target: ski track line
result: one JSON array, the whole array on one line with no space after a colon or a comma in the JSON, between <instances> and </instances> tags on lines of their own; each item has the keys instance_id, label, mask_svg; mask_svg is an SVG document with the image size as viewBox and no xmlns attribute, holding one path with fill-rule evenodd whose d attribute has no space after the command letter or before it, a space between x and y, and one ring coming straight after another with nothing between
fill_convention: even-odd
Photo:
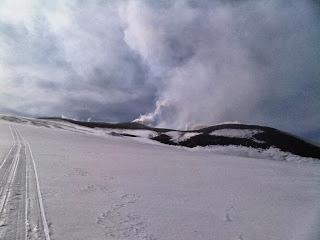
<instances>
[{"instance_id":1,"label":"ski track line","mask_svg":"<svg viewBox=\"0 0 320 240\"><path fill-rule=\"evenodd\" d=\"M20 142L24 143L24 147L25 161L25 204L25 209L24 213L25 219L24 218L25 229L24 236L25 240L28 240L28 204L29 199L28 194L29 189L28 184L28 172L27 155L26 146L25 141L23 137L19 131L17 129L17 133L22 141ZM21 235L23 234L21 233L20 233Z\"/></svg>"},{"instance_id":2,"label":"ski track line","mask_svg":"<svg viewBox=\"0 0 320 240\"><path fill-rule=\"evenodd\" d=\"M25 207L25 202L23 198L26 198L26 188L25 190L23 186L23 181L25 180L25 176L22 176L25 174L26 162L26 156L22 153L25 151L21 151L26 147L23 141L21 141L21 150L20 148L19 155L20 159L18 163L19 165L17 176L21 176L20 178L16 180L20 187L20 191L22 189L24 189L25 191L22 191L22 200L17 202L19 203L17 205L19 210L17 211L16 220L17 218L16 224L16 228L17 230L15 234L16 238L14 239L22 239L26 236L25 235L24 233L27 227L24 220L24 215L25 211L23 211ZM20 140L21 140L23 139L19 136Z\"/></svg>"},{"instance_id":3,"label":"ski track line","mask_svg":"<svg viewBox=\"0 0 320 240\"><path fill-rule=\"evenodd\" d=\"M4 189L6 188L5 195L5 197L0 208L0 217L3 213L4 207L5 207L8 201L9 194L11 189L12 189L12 185L14 181L14 179L16 175L17 168L19 161L19 155L21 148L21 146L18 141L17 143L19 144L17 152L13 160L13 162L9 171L8 182L7 180L6 186ZM1 191L1 195L2 197L2 193Z\"/></svg>"},{"instance_id":4,"label":"ski track line","mask_svg":"<svg viewBox=\"0 0 320 240\"><path fill-rule=\"evenodd\" d=\"M6 154L0 166L0 170L1 169L7 160L15 145L16 145L16 141L14 136L12 132L11 126L9 126L10 131L13 139L13 142L8 153Z\"/></svg>"},{"instance_id":5,"label":"ski track line","mask_svg":"<svg viewBox=\"0 0 320 240\"><path fill-rule=\"evenodd\" d=\"M0 230L0 239L7 239L7 238L19 240L27 240L33 236L29 236L29 221L36 221L37 217L33 218L33 211L29 213L29 204L31 204L31 195L30 180L34 179L33 189L32 192L35 198L32 204L36 204L39 212L34 216L38 216L38 219L42 226L41 232L43 232L43 239L50 240L50 233L45 214L42 195L41 195L39 179L36 165L31 147L29 143L22 135L18 129L14 126L9 125L9 127L13 141L12 145L0 164L0 214L1 226L9 226L9 229ZM30 155L26 152L29 151Z\"/></svg>"},{"instance_id":6,"label":"ski track line","mask_svg":"<svg viewBox=\"0 0 320 240\"><path fill-rule=\"evenodd\" d=\"M11 131L13 139L13 144L9 151L6 155L0 167L0 171L3 170L3 173L1 178L0 181L1 186L3 185L4 186L6 182L3 181L5 181L7 172L8 172L9 169L10 171L10 166L13 165L9 162L8 164L9 166L5 166L5 163L6 165L9 158L10 154L11 156L12 151L16 146L16 141L14 136ZM2 194L3 188L1 187L1 192L0 196L2 196ZM4 166L7 168L2 169L3 166L4 168ZM11 128L9 129L11 130ZM13 153L14 155L14 152ZM3 183L4 182L4 185Z\"/></svg>"},{"instance_id":7,"label":"ski track line","mask_svg":"<svg viewBox=\"0 0 320 240\"><path fill-rule=\"evenodd\" d=\"M3 198L7 184L8 184L8 179L7 181L8 176L6 175L10 175L11 170L13 165L13 160L8 157L12 154L11 153L13 154L15 153L12 153L12 149L14 149L16 145L16 141L11 129L10 127L11 134L13 138L13 144L9 151L6 155L0 167L0 170L3 170L2 177L1 176L0 183L1 189L0 193L0 197L1 211L2 212L3 207L4 203L4 199ZM8 162L8 159L9 159L10 159L9 161L11 162ZM4 165L7 164L8 166ZM1 225L3 224L2 222ZM1 218L1 214L0 216ZM3 169L2 168L3 166Z\"/></svg>"},{"instance_id":8,"label":"ski track line","mask_svg":"<svg viewBox=\"0 0 320 240\"><path fill-rule=\"evenodd\" d=\"M15 153L11 151L16 147L16 141L13 133L12 132L11 128L10 127L11 134L13 138L13 144L8 153L3 161L1 165L0 170L3 170L2 176L0 180L1 191L0 192L0 201L1 207L0 220L2 215L2 214L6 201L6 193L7 193L6 189L9 183L8 179L14 165L14 158L10 155ZM1 227L4 223L5 225L5 221L0 221ZM0 231L0 239L2 234Z\"/></svg>"},{"instance_id":9,"label":"ski track line","mask_svg":"<svg viewBox=\"0 0 320 240\"><path fill-rule=\"evenodd\" d=\"M50 240L50 235L49 228L47 222L43 205L43 199L41 194L39 181L36 164L34 158L33 153L30 146L29 142L19 133L24 141L28 147L30 154L33 166L33 168L35 176L36 183L37 193L38 200L41 214L41 217L43 225L45 237L46 240Z\"/></svg>"},{"instance_id":10,"label":"ski track line","mask_svg":"<svg viewBox=\"0 0 320 240\"><path fill-rule=\"evenodd\" d=\"M28 183L29 179L28 174L29 174L28 169L28 164L27 155L26 146L24 149L25 157L25 162L26 160L25 166L25 179L26 183L25 188L26 189L25 194L25 227L25 240L29 239L28 238L28 231L29 227L28 218L28 208L29 194L28 196L29 188Z\"/></svg>"},{"instance_id":11,"label":"ski track line","mask_svg":"<svg viewBox=\"0 0 320 240\"><path fill-rule=\"evenodd\" d=\"M19 172L17 174L16 179L16 183L21 188L18 190L22 191L22 197L24 193L24 195L25 201L21 201L23 200L17 202L16 220L16 224L15 239L23 239L23 238L27 240L25 233L27 230L27 226L25 221L25 217L28 215L24 215L26 210L27 210L25 203L26 200L27 202L27 189L23 189L23 182L27 179L20 174L26 174L25 169L27 168L26 161L27 157L25 153L23 156L23 152L25 152L26 146L18 130L16 129L17 138L19 139L20 144L20 148L18 152L20 159L21 160L17 163L20 164ZM22 153L22 149L24 150Z\"/></svg>"},{"instance_id":12,"label":"ski track line","mask_svg":"<svg viewBox=\"0 0 320 240\"><path fill-rule=\"evenodd\" d=\"M1 197L2 203L0 210L0 217L3 217L3 222L4 226L6 225L6 221L11 217L6 217L4 216L4 212L8 206L9 208L10 206L10 199L12 195L16 191L14 185L15 184L19 183L19 180L15 179L17 178L18 167L21 162L20 161L20 153L22 146L21 141L15 141L18 145L17 149L14 156L12 157L11 158L11 163L10 161L5 171L6 171L3 177L4 182L0 197ZM19 212L19 202L18 200L17 220L15 224L16 224L16 231L14 232L15 238L16 239L20 239L18 238L19 234L19 226L21 229L21 224L19 220L21 216L21 212ZM0 233L2 238L3 234L7 234L6 230L5 232ZM16 136L18 140L18 135L16 135ZM12 239L11 236L10 239Z\"/></svg>"}]
</instances>

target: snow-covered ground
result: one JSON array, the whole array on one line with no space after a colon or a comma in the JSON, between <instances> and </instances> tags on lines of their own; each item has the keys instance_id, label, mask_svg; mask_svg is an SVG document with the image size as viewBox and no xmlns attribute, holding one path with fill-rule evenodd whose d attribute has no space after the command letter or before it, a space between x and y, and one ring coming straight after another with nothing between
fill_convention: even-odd
<instances>
[{"instance_id":1,"label":"snow-covered ground","mask_svg":"<svg viewBox=\"0 0 320 240\"><path fill-rule=\"evenodd\" d=\"M46 122L39 126L35 126L29 122L21 124L0 120L0 162L11 147L12 139L9 126L16 128L24 139L30 143L37 169L45 214L50 231L51 239L76 240L118 239L123 240L210 240L214 239L225 240L272 240L320 240L320 164L313 162L288 162L257 158L253 155L236 156L234 152L230 156L207 150L185 148L163 145L159 143L150 144L152 140L114 136L106 134L106 130L92 130L70 124ZM139 132L139 134L152 134L152 132ZM222 153L228 154L225 148Z\"/></svg>"},{"instance_id":2,"label":"snow-covered ground","mask_svg":"<svg viewBox=\"0 0 320 240\"><path fill-rule=\"evenodd\" d=\"M242 129L219 129L221 130L216 130L212 132L211 131L211 135L220 136L234 137L241 138L250 138L254 136L254 135L259 133L263 131L256 130Z\"/></svg>"},{"instance_id":3,"label":"snow-covered ground","mask_svg":"<svg viewBox=\"0 0 320 240\"><path fill-rule=\"evenodd\" d=\"M195 132L185 132L173 131L169 131L171 132L166 132L166 136L167 134L171 139L172 141L178 143L176 142L181 142L186 140L194 136L196 136L200 134L201 133Z\"/></svg>"}]
</instances>

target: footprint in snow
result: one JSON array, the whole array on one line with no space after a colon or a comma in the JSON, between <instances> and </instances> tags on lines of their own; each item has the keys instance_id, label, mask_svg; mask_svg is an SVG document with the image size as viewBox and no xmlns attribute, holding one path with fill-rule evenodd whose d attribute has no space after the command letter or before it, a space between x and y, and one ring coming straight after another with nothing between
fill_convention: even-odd
<instances>
[{"instance_id":1,"label":"footprint in snow","mask_svg":"<svg viewBox=\"0 0 320 240\"><path fill-rule=\"evenodd\" d=\"M232 206L228 207L225 211L225 221L228 222L232 222L233 220L231 214L231 212L235 209L233 208L235 207Z\"/></svg>"},{"instance_id":2,"label":"footprint in snow","mask_svg":"<svg viewBox=\"0 0 320 240\"><path fill-rule=\"evenodd\" d=\"M242 234L241 233L238 237L238 240L244 240L244 238Z\"/></svg>"}]
</instances>

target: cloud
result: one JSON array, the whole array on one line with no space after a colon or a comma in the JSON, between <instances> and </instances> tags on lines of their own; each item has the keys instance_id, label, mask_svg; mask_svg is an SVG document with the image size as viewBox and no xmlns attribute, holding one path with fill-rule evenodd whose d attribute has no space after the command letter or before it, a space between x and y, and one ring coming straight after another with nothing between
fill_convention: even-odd
<instances>
[{"instance_id":1,"label":"cloud","mask_svg":"<svg viewBox=\"0 0 320 240\"><path fill-rule=\"evenodd\" d=\"M146 1L142 0L102 1L59 0L50 2L35 0L26 1L6 0L0 2L0 110L10 112L37 116L42 115L63 115L71 118L113 121L129 121L136 118L146 122L165 127L189 128L195 125L213 124L225 121L265 124L300 134L312 135L319 130L320 115L318 110L320 101L320 30L319 7L315 1L307 0L260 0L256 1L208 0Z\"/></svg>"},{"instance_id":2,"label":"cloud","mask_svg":"<svg viewBox=\"0 0 320 240\"><path fill-rule=\"evenodd\" d=\"M132 48L139 52L154 71L154 75L164 75L163 86L158 100L167 104L156 106L153 113L141 116L140 120L152 121L162 126L174 126L180 128L187 128L196 124L211 124L226 121L236 121L265 124L297 132L297 128L308 129L316 129L320 120L319 109L320 72L319 17L312 2L306 1L271 1L241 1L225 3L218 1L199 1L196 5L185 1L177 1L163 8L155 9L151 6L142 5L138 0L127 6L128 27L125 31L127 40ZM149 35L144 33L151 29L158 32ZM302 116L309 116L313 119L308 120ZM167 115L166 108L171 113ZM176 109L172 115L172 108Z\"/></svg>"},{"instance_id":3,"label":"cloud","mask_svg":"<svg viewBox=\"0 0 320 240\"><path fill-rule=\"evenodd\" d=\"M146 84L148 77L148 67L142 62L141 58L128 47L123 38L123 31L118 12L118 7L113 3L94 1L87 3L80 1L57 1L47 5L40 1L28 1L23 8L16 2L7 1L1 2L8 11L4 11L0 18L0 27L1 31L0 44L1 53L0 66L1 70L0 81L0 108L30 115L62 115L80 119L88 118L91 113L98 120L130 120L148 109L151 110L156 89L152 84ZM8 12L12 14L8 19Z\"/></svg>"}]
</instances>

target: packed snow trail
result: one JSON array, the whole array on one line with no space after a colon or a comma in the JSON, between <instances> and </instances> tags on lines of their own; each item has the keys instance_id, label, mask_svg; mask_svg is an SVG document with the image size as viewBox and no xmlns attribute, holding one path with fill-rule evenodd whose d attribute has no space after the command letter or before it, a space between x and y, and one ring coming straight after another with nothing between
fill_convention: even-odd
<instances>
[{"instance_id":1,"label":"packed snow trail","mask_svg":"<svg viewBox=\"0 0 320 240\"><path fill-rule=\"evenodd\" d=\"M50 239L48 227L45 217L37 173L30 146L20 133L16 127L9 127L13 139L13 143L7 154L5 156L0 165L0 239L13 240L44 239L48 240Z\"/></svg>"}]
</instances>

